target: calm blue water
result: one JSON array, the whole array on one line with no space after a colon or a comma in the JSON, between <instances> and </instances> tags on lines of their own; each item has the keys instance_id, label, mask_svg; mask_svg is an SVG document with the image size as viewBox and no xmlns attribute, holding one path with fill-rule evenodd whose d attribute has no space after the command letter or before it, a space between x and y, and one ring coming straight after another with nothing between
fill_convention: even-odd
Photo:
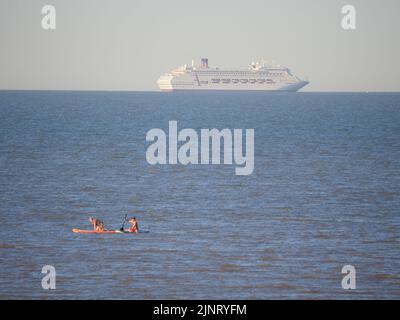
<instances>
[{"instance_id":1,"label":"calm blue water","mask_svg":"<svg viewBox=\"0 0 400 320\"><path fill-rule=\"evenodd\" d=\"M286 94L177 94L98 92L3 92L0 98L0 298L110 298L114 299L189 298L229 299L308 298L400 298L400 94L324 94L308 93ZM168 120L178 120L178 128L255 128L255 169L251 176L235 176L234 166L180 165L152 166L146 163L146 132L153 128L168 129ZM141 228L151 230L149 234L129 235L78 235L71 232L71 228L89 228L88 216L95 216L105 221L110 228L119 228L125 213L138 216ZM57 289L53 291L42 290L42 265L52 264L57 270ZM342 265L355 265L357 289L351 292L341 289Z\"/></svg>"}]
</instances>

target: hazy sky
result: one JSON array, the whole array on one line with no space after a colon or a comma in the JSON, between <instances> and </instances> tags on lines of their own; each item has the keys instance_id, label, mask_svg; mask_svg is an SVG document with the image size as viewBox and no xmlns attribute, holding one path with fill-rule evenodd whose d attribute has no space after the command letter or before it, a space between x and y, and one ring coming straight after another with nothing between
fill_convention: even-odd
<instances>
[{"instance_id":1,"label":"hazy sky","mask_svg":"<svg viewBox=\"0 0 400 320\"><path fill-rule=\"evenodd\" d=\"M239 0L45 0L0 0L0 89L134 90L157 90L156 81L159 75L182 64L208 56L211 65L230 68L247 68L251 61L263 58L290 67L296 75L308 78L311 83L302 91L400 91L400 0ZM357 30L347 32L341 28L341 7L346 4L355 5L357 12ZM46 31L41 28L41 7L47 3L56 7L57 30Z\"/></svg>"}]
</instances>

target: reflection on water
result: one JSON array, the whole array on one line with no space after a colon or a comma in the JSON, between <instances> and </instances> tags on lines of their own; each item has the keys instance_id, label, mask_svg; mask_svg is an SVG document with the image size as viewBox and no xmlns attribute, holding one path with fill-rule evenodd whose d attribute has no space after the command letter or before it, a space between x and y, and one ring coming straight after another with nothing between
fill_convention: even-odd
<instances>
[{"instance_id":1,"label":"reflection on water","mask_svg":"<svg viewBox=\"0 0 400 320\"><path fill-rule=\"evenodd\" d=\"M0 298L120 298L124 299L181 298L258 298L400 298L399 256L400 130L400 94L193 94L46 92L0 92L0 223ZM150 166L145 161L146 131L158 127L166 130L169 120L177 120L179 128L255 128L255 170L251 176L236 176L232 166ZM105 221L110 228L120 228L125 213L137 216L142 227L151 231L146 234L84 235L72 234L71 228L89 228L88 217L95 216ZM351 292L341 289L341 267L346 264L355 265L357 272L357 290ZM54 265L57 271L57 290L50 292L41 289L41 267L46 264Z\"/></svg>"}]
</instances>

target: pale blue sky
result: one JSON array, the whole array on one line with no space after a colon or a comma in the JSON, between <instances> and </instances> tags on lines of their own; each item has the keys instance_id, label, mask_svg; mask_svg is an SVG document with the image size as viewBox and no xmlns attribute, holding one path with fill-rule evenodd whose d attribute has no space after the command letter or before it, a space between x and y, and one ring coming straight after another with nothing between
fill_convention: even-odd
<instances>
[{"instance_id":1,"label":"pale blue sky","mask_svg":"<svg viewBox=\"0 0 400 320\"><path fill-rule=\"evenodd\" d=\"M400 18L400 0L270 0L196 0L44 0L0 0L0 89L56 89L79 90L157 90L156 81L159 75L179 65L208 56L211 65L229 68L247 68L250 62L262 58L289 66L297 76L308 78L311 83L303 91L400 91ZM341 28L341 6L351 4L357 8L357 31L346 31ZM46 4L55 5L57 12L57 30L46 31L41 28L41 7Z\"/></svg>"}]
</instances>

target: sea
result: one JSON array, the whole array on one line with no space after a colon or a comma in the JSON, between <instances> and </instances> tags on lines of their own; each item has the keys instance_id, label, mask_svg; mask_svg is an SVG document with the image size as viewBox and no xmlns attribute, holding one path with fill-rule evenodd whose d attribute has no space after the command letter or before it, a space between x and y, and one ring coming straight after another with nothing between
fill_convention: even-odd
<instances>
[{"instance_id":1,"label":"sea","mask_svg":"<svg viewBox=\"0 0 400 320\"><path fill-rule=\"evenodd\" d=\"M400 299L400 93L195 93L48 91L0 91L0 299ZM159 128L168 133L168 121L177 121L178 129L254 129L254 171L248 175L235 175L235 165L213 164L149 164L145 156L150 143L145 138L149 130ZM141 229L148 233L92 235L72 233L73 228L90 229L89 217L98 217L110 229L120 229L126 216L137 218ZM55 289L46 287L47 266L52 266Z\"/></svg>"}]
</instances>

